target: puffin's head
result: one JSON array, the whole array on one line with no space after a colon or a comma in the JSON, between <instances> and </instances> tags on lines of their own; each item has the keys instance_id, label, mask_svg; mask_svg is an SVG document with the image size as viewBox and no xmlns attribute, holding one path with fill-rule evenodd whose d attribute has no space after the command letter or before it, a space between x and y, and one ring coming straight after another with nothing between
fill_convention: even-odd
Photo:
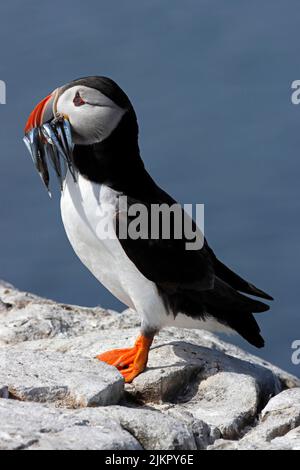
<instances>
[{"instance_id":1,"label":"puffin's head","mask_svg":"<svg viewBox=\"0 0 300 470\"><path fill-rule=\"evenodd\" d=\"M135 113L128 97L114 81L108 78L94 76L75 80L55 90L38 104L31 113L25 127L25 142L33 158L35 165L48 189L49 179L47 164L47 160L53 160L55 168L61 179L61 172L58 167L60 157L64 157L69 167L72 165L72 155L73 145L90 145L103 142L124 122L130 121L131 125L126 127L126 131L131 132L133 138L137 138L138 129Z\"/></svg>"},{"instance_id":2,"label":"puffin's head","mask_svg":"<svg viewBox=\"0 0 300 470\"><path fill-rule=\"evenodd\" d=\"M25 134L35 128L41 127L44 123L49 122L57 115L67 118L71 126L74 144L89 145L105 140L119 124L123 116L129 111L133 111L132 106L127 96L119 86L110 78L93 76L75 80L57 89L39 103L35 108L30 115L25 128Z\"/></svg>"}]
</instances>

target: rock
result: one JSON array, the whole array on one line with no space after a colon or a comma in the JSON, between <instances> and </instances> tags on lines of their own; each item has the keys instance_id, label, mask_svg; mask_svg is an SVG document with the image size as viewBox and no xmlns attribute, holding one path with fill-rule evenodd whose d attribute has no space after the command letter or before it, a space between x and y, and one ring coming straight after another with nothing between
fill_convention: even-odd
<instances>
[{"instance_id":1,"label":"rock","mask_svg":"<svg viewBox=\"0 0 300 470\"><path fill-rule=\"evenodd\" d=\"M148 367L144 373L137 377L132 385L126 386L127 391L136 399L148 403L168 403L170 407L179 407L188 411L197 419L205 422L210 426L218 428L227 439L235 437L243 427L255 419L259 409L263 408L269 397L281 390L281 382L269 369L230 357L218 351L205 348L181 341L176 341L177 331L165 331L155 340L153 348L150 353ZM28 342L23 348L32 351L57 351L67 353L77 357L93 357L97 354L108 349L125 347L132 343L139 332L135 329L126 329L120 338L120 331L112 329L108 337L106 331L84 335L79 337L67 339L58 339ZM15 355L15 346L11 350Z\"/></svg>"},{"instance_id":2,"label":"rock","mask_svg":"<svg viewBox=\"0 0 300 470\"><path fill-rule=\"evenodd\" d=\"M17 290L13 285L9 283L4 280L0 279L0 296L3 290L4 291L6 289L12 289L16 291Z\"/></svg>"},{"instance_id":3,"label":"rock","mask_svg":"<svg viewBox=\"0 0 300 470\"><path fill-rule=\"evenodd\" d=\"M251 355L205 331L168 329L162 331L153 343L146 371L124 388L123 380L117 370L93 359L97 354L110 349L127 347L133 344L139 331L139 315L129 309L121 314L96 307L91 309L60 304L21 292L0 281L0 422L7 420L7 427L0 426L0 441L4 448L59 449L143 449L156 450L237 449L293 449L299 445L299 399L300 380L257 357ZM21 413L33 416L26 423ZM39 426L39 422L47 424Z\"/></svg>"},{"instance_id":4,"label":"rock","mask_svg":"<svg viewBox=\"0 0 300 470\"><path fill-rule=\"evenodd\" d=\"M130 325L132 324L130 314L122 315L99 308L88 308L59 304L10 289L6 289L2 295L2 303L0 303L0 345L13 344L22 342L48 338L60 337L65 338L81 335L85 333L111 328L126 328L126 324L130 321Z\"/></svg>"},{"instance_id":5,"label":"rock","mask_svg":"<svg viewBox=\"0 0 300 470\"><path fill-rule=\"evenodd\" d=\"M282 437L279 437L272 440L272 446L273 450L300 450L300 427L297 427L286 434Z\"/></svg>"},{"instance_id":6,"label":"rock","mask_svg":"<svg viewBox=\"0 0 300 470\"><path fill-rule=\"evenodd\" d=\"M189 422L184 422L166 414L166 415L156 410L116 406L114 407L106 407L100 410L103 413L107 413L108 416L112 417L118 421L122 427L135 437L146 450L196 450L197 447L194 436L194 430ZM202 445L206 445L205 440Z\"/></svg>"},{"instance_id":7,"label":"rock","mask_svg":"<svg viewBox=\"0 0 300 470\"><path fill-rule=\"evenodd\" d=\"M11 307L12 309L12 305L8 303L3 302L0 298L0 315L3 312L8 312L6 311L10 309Z\"/></svg>"},{"instance_id":8,"label":"rock","mask_svg":"<svg viewBox=\"0 0 300 470\"><path fill-rule=\"evenodd\" d=\"M0 280L0 296L1 300L5 303L12 303L10 304L19 303L19 304L23 301L24 303L28 303L30 301L35 301L33 300L44 302L44 303L51 302L46 299L43 299L33 294L27 292L23 292L17 289L12 285L2 280Z\"/></svg>"},{"instance_id":9,"label":"rock","mask_svg":"<svg viewBox=\"0 0 300 470\"><path fill-rule=\"evenodd\" d=\"M186 423L191 430L193 434L197 449L201 450L205 450L209 445L213 444L216 440L220 438L221 434L219 429L202 421L198 419L195 419L193 415L186 410L179 407L170 407L166 406L160 406L160 410L165 414L167 414L180 421Z\"/></svg>"},{"instance_id":10,"label":"rock","mask_svg":"<svg viewBox=\"0 0 300 470\"><path fill-rule=\"evenodd\" d=\"M296 388L294 389L286 390L271 399L267 405L262 411L260 424L250 433L244 437L248 439L259 440L263 437L266 441L271 442L275 437L280 437L288 433L290 430L300 426L300 388Z\"/></svg>"},{"instance_id":11,"label":"rock","mask_svg":"<svg viewBox=\"0 0 300 470\"><path fill-rule=\"evenodd\" d=\"M50 339L56 349L55 340L75 338L74 344L70 341L69 346L75 351L81 337L86 334L95 332L95 336L90 336L92 344L98 338L98 345L95 344L94 353L99 352L99 338L102 342L103 346L100 351L108 347L112 347L109 343L109 338L105 341L98 332L109 329L112 334L112 341L116 341L116 347L124 339L119 337L119 330L132 330L125 333L125 341L133 341L140 323L139 314L129 309L121 314L98 307L94 308L87 308L56 303L31 294L22 292L7 283L0 281L0 296L2 303L0 307L0 345L13 344L39 340ZM230 356L271 370L282 383L282 388L300 387L300 380L271 364L246 352L235 346L223 341L211 333L199 330L177 330L172 328L161 332L160 337L162 341L170 341L173 336L174 340L183 341L210 349L215 349ZM83 343L88 339L84 338ZM78 354L82 353L79 349Z\"/></svg>"},{"instance_id":12,"label":"rock","mask_svg":"<svg viewBox=\"0 0 300 470\"><path fill-rule=\"evenodd\" d=\"M196 395L187 407L192 413L194 417L218 428L224 438L228 439L238 437L240 432L249 424L251 424L257 415L261 400L261 392L257 383L253 377L246 375L222 372L211 377L204 381L200 384Z\"/></svg>"},{"instance_id":13,"label":"rock","mask_svg":"<svg viewBox=\"0 0 300 470\"><path fill-rule=\"evenodd\" d=\"M238 359L229 357L217 351L186 343L174 341L153 349L149 361L149 366L145 373L136 378L130 389L134 396L144 401L169 402L172 406L187 410L197 419L204 421L211 426L218 427L224 437L228 439L237 436L241 429L254 420L259 410L267 401L269 397L280 390L279 380L267 369L247 363Z\"/></svg>"},{"instance_id":14,"label":"rock","mask_svg":"<svg viewBox=\"0 0 300 470\"><path fill-rule=\"evenodd\" d=\"M252 364L261 366L270 370L277 376L281 383L283 388L287 388L300 387L300 379L272 364L260 358L249 353L244 351L236 346L220 340L219 338L214 335L210 333L205 334L213 336L213 345L207 347L214 347L218 350L224 352L229 355L246 361Z\"/></svg>"},{"instance_id":15,"label":"rock","mask_svg":"<svg viewBox=\"0 0 300 470\"><path fill-rule=\"evenodd\" d=\"M59 353L38 351L38 354L15 348L14 350L8 349L0 349L0 388L7 388L10 396L17 400L54 403L68 407L76 408L81 407L100 406L118 403L123 395L124 383L123 378L116 369L96 360L76 357Z\"/></svg>"},{"instance_id":16,"label":"rock","mask_svg":"<svg viewBox=\"0 0 300 470\"><path fill-rule=\"evenodd\" d=\"M139 450L143 448L131 434L121 427L119 422L106 414L102 414L95 409L87 409L74 411L60 410L37 404L22 403L17 401L0 399L0 450L111 450Z\"/></svg>"},{"instance_id":17,"label":"rock","mask_svg":"<svg viewBox=\"0 0 300 470\"><path fill-rule=\"evenodd\" d=\"M92 409L71 411L54 409L36 404L23 403L0 399L0 420L1 424L0 439L0 450L7 449L94 449L137 449L166 450L193 450L197 449L193 430L189 424L154 410L117 406L102 407L96 410ZM203 440L203 445L207 443ZM130 435L132 439L128 439Z\"/></svg>"},{"instance_id":18,"label":"rock","mask_svg":"<svg viewBox=\"0 0 300 470\"><path fill-rule=\"evenodd\" d=\"M281 412L286 412L287 409L295 409L295 411L300 413L300 388L295 388L284 391L272 398L264 409L261 414L263 420L267 420L271 414L273 417L274 415L281 414Z\"/></svg>"},{"instance_id":19,"label":"rock","mask_svg":"<svg viewBox=\"0 0 300 470\"><path fill-rule=\"evenodd\" d=\"M44 351L42 350L61 352L71 354L72 356L89 358L94 357L100 353L110 349L127 347L134 344L135 339L139 329L133 328L124 328L120 335L120 327L112 327L109 332L105 329L93 333L89 333L78 336L63 338L59 336L55 338L24 342L21 346L22 350L31 351ZM18 345L11 345L10 349L18 348Z\"/></svg>"},{"instance_id":20,"label":"rock","mask_svg":"<svg viewBox=\"0 0 300 470\"><path fill-rule=\"evenodd\" d=\"M259 423L252 429L241 439L237 442L232 442L218 441L210 448L221 450L254 450L264 449L277 450L280 448L288 450L298 446L299 444L299 430L295 431L300 425L300 388L295 388L284 391L271 399L261 413Z\"/></svg>"}]
</instances>

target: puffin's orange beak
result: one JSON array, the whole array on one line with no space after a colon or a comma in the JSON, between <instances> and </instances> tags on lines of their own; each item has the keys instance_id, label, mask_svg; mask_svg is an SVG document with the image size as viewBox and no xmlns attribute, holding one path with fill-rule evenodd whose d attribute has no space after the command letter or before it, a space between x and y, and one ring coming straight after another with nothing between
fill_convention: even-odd
<instances>
[{"instance_id":1,"label":"puffin's orange beak","mask_svg":"<svg viewBox=\"0 0 300 470\"><path fill-rule=\"evenodd\" d=\"M49 120L54 117L52 108L54 99L54 93L48 96L38 103L38 104L31 113L27 121L25 128L25 134L26 134L33 129L41 126L45 122Z\"/></svg>"}]
</instances>

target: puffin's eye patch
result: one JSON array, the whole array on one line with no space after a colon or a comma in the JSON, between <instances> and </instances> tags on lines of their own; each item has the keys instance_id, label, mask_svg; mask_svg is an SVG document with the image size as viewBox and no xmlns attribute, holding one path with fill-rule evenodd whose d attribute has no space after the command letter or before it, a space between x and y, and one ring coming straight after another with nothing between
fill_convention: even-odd
<instances>
[{"instance_id":1,"label":"puffin's eye patch","mask_svg":"<svg viewBox=\"0 0 300 470\"><path fill-rule=\"evenodd\" d=\"M78 107L84 105L86 103L82 98L79 92L80 91L77 91L75 97L73 101L74 105Z\"/></svg>"}]
</instances>

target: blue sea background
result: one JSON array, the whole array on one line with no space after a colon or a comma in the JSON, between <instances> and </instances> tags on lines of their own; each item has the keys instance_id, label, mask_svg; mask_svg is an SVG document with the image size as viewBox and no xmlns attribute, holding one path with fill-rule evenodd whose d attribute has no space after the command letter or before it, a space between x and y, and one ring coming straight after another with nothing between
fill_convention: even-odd
<instances>
[{"instance_id":1,"label":"blue sea background","mask_svg":"<svg viewBox=\"0 0 300 470\"><path fill-rule=\"evenodd\" d=\"M258 0L192 0L171 2L136 0L129 1L71 0L46 2L11 0L0 5L0 79L7 83L7 105L0 105L0 156L1 160L0 187L0 277L25 290L60 301L91 306L100 305L121 310L125 308L95 280L75 256L66 238L60 217L58 192L50 202L22 141L23 126L34 104L58 86L78 77L96 74L110 76L128 93L138 114L142 155L149 170L159 184L182 203L205 203L205 235L220 258L242 275L275 297L271 311L257 316L268 345L259 352L235 336L231 341L300 376L300 367L291 363L291 343L300 338L299 283L300 254L299 249L300 106L291 104L291 83L300 77L300 1Z\"/></svg>"}]
</instances>

